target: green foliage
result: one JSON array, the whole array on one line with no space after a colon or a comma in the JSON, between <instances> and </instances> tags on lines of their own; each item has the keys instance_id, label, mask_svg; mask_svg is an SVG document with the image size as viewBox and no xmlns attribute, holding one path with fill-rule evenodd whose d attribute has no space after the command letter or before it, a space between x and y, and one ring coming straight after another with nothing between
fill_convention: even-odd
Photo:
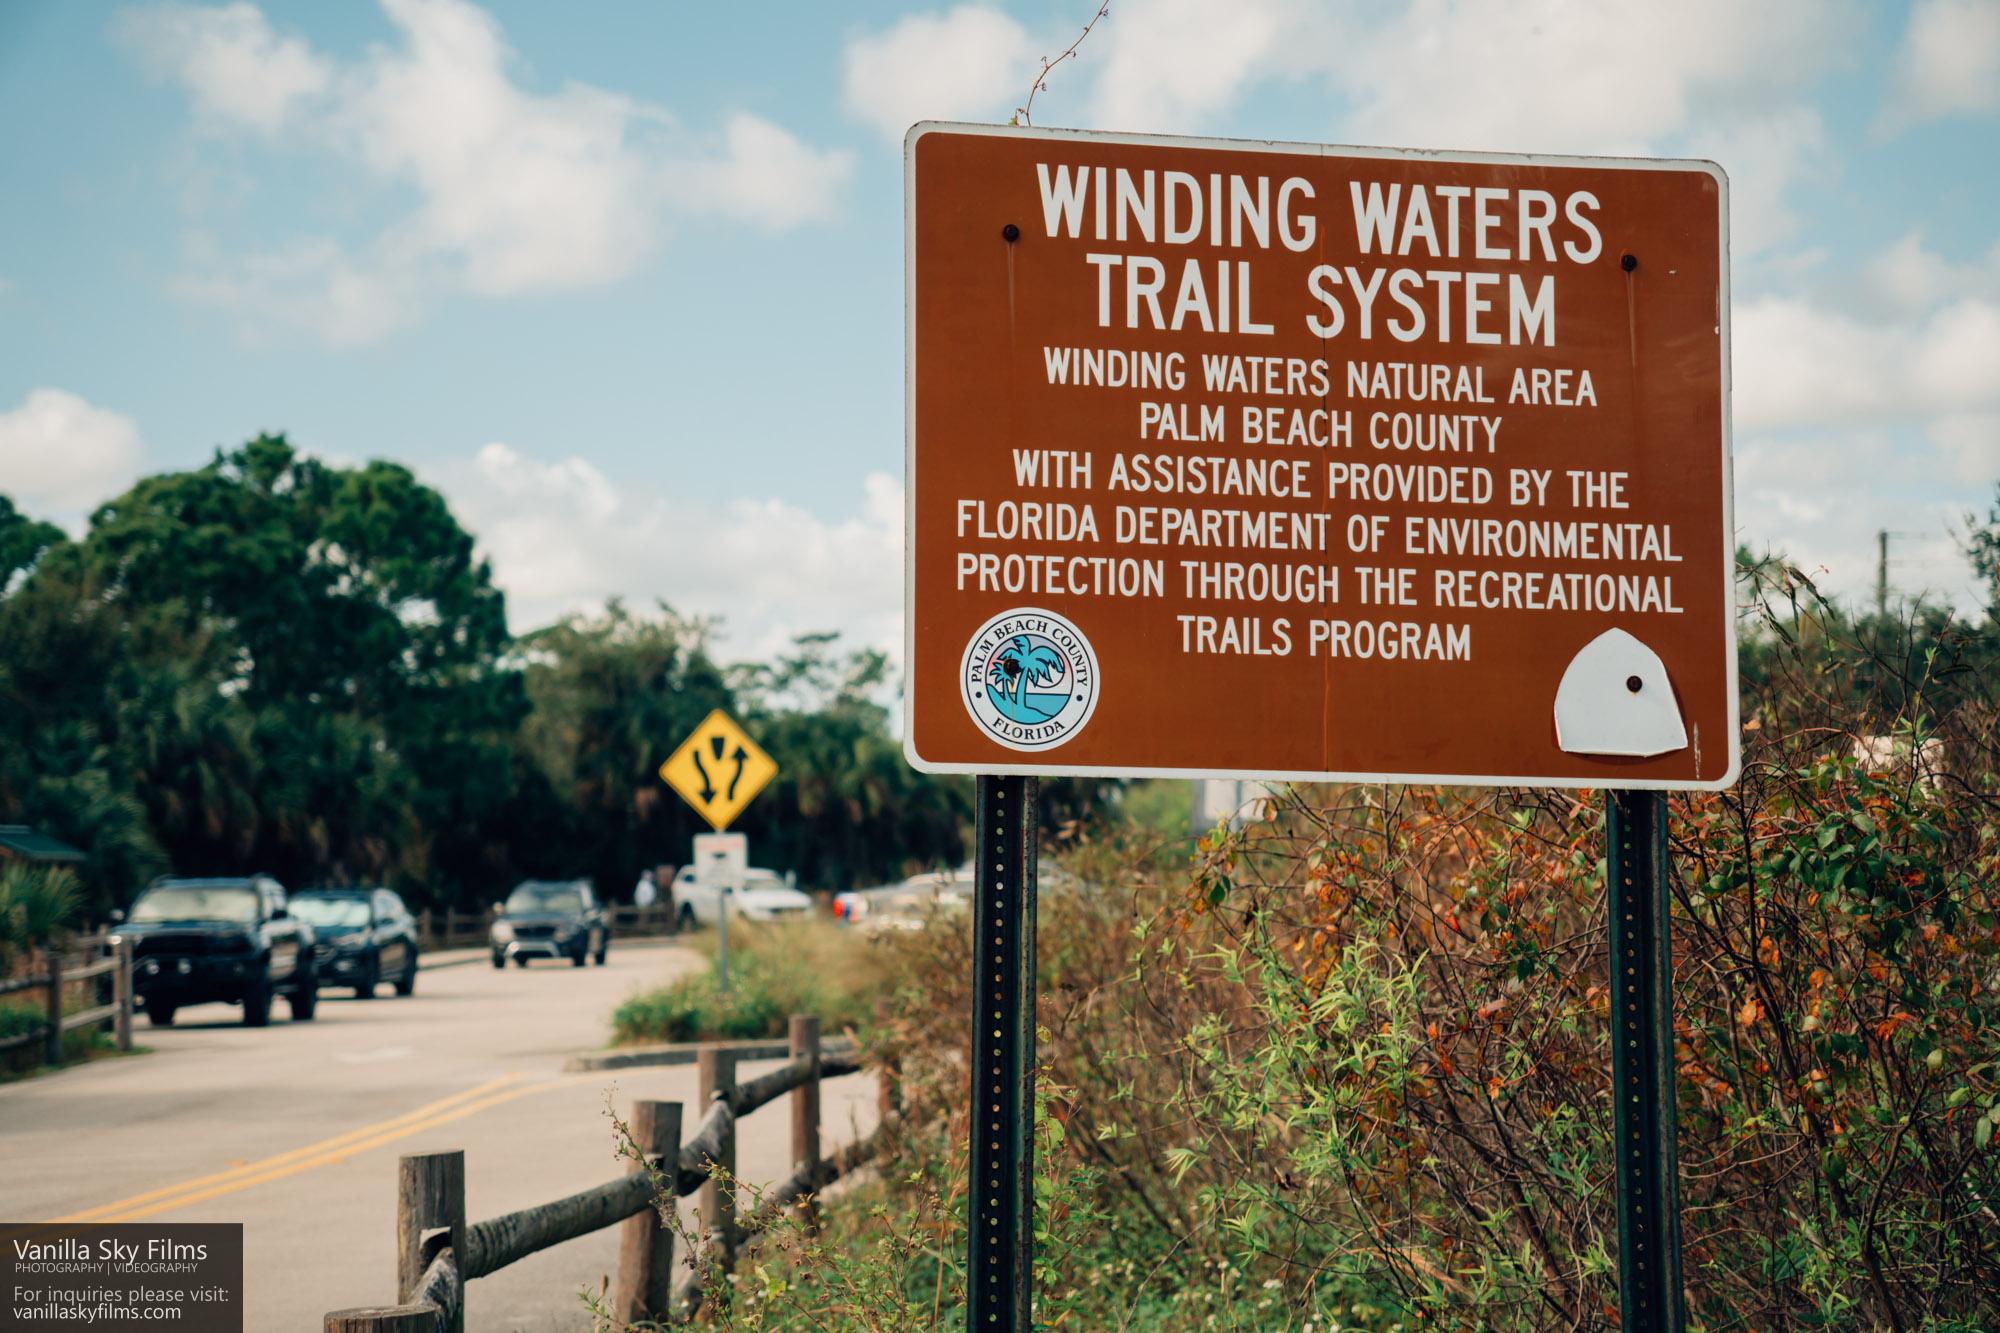
<instances>
[{"instance_id":1,"label":"green foliage","mask_svg":"<svg viewBox=\"0 0 2000 1333\"><path fill-rule=\"evenodd\" d=\"M1044 1033L1038 1170L1038 1327L1143 1329L1613 1328L1617 1322L1601 802L1569 795L1298 787L1241 834L1215 834L1182 860L1164 814L1126 844L1086 836L1063 859L1073 878L1043 894L1037 988ZM1686 1269L1695 1328L2000 1327L2000 1244L1987 1213L2000 1186L2000 746L1993 671L1962 666L1987 648L1928 612L1856 619L1816 601L1794 571L1769 567L1775 585L1801 591L1758 606L1746 643L1746 777L1732 792L1674 799L1676 1012ZM963 1242L964 1042L970 946L959 919L886 942L896 981L870 1035L899 1068L914 1130L876 1186L828 1210L837 1237L759 1270L766 1327L953 1327ZM833 1319L832 1293L864 1276L908 1298L878 1324Z\"/></svg>"},{"instance_id":2,"label":"green foliage","mask_svg":"<svg viewBox=\"0 0 2000 1333\"><path fill-rule=\"evenodd\" d=\"M16 576L32 568L45 551L65 541L63 532L53 524L29 518L18 511L10 498L0 494L0 592L4 592Z\"/></svg>"},{"instance_id":3,"label":"green foliage","mask_svg":"<svg viewBox=\"0 0 2000 1333\"><path fill-rule=\"evenodd\" d=\"M1967 536L1966 549L1975 573L1985 585L1989 624L2000 619L2000 485L1996 485L1995 498L1983 522L1975 515L1968 515L1966 523Z\"/></svg>"},{"instance_id":4,"label":"green foliage","mask_svg":"<svg viewBox=\"0 0 2000 1333\"><path fill-rule=\"evenodd\" d=\"M657 778L658 763L714 707L749 719L782 771L742 824L757 839L759 864L798 871L809 888L875 883L960 858L969 809L967 784L916 775L903 761L882 702L887 664L876 652L842 656L820 635L770 665L724 670L711 655L712 626L661 609L642 616L617 605L511 639L501 593L441 496L392 462L340 467L303 455L281 436L260 436L196 469L148 477L95 511L88 534L74 544L0 497L0 819L33 824L86 850L80 876L89 914L100 919L157 874L271 872L290 885L365 880L393 883L417 906L491 903L523 876L589 876L614 900L647 868L680 863L701 823Z\"/></svg>"},{"instance_id":5,"label":"green foliage","mask_svg":"<svg viewBox=\"0 0 2000 1333\"><path fill-rule=\"evenodd\" d=\"M66 867L48 867L11 862L0 865L0 970L21 953L37 951L58 938L78 919L81 897L75 874Z\"/></svg>"},{"instance_id":6,"label":"green foliage","mask_svg":"<svg viewBox=\"0 0 2000 1333\"><path fill-rule=\"evenodd\" d=\"M739 823L764 863L795 871L805 887L835 891L883 883L917 870L956 865L964 855L963 829L971 817L969 781L922 775L908 766L880 699L888 677L888 659L873 649L836 657L831 635L806 635L772 663L743 667L734 678L747 723L781 765L778 776Z\"/></svg>"},{"instance_id":7,"label":"green foliage","mask_svg":"<svg viewBox=\"0 0 2000 1333\"><path fill-rule=\"evenodd\" d=\"M573 615L519 640L515 653L523 663L531 710L520 731L523 751L544 790L560 794L560 819L551 819L548 840L522 848L523 864L534 873L553 876L591 874L601 885L622 890L636 878L638 867L682 861L690 837L708 826L658 778L656 770L668 752L712 710L733 703L721 672L710 656L711 626L661 608L656 618L635 616L616 600L599 616Z\"/></svg>"},{"instance_id":8,"label":"green foliage","mask_svg":"<svg viewBox=\"0 0 2000 1333\"><path fill-rule=\"evenodd\" d=\"M871 1018L876 998L891 984L881 951L869 935L818 920L766 924L732 921L728 993L718 992L714 967L707 965L664 986L626 999L613 1014L613 1041L618 1044L783 1037L792 1013L816 1014L830 1033L861 1026ZM714 937L703 933L693 947L712 957Z\"/></svg>"}]
</instances>

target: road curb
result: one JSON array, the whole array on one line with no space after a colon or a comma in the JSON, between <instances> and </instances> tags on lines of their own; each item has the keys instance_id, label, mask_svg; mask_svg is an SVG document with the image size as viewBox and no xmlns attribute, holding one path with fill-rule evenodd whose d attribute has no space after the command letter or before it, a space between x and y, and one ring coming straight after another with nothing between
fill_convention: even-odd
<instances>
[{"instance_id":1,"label":"road curb","mask_svg":"<svg viewBox=\"0 0 2000 1333\"><path fill-rule=\"evenodd\" d=\"M628 1068L684 1065L695 1063L701 1050L716 1045L729 1051L739 1060L782 1059L790 1057L789 1045L783 1038L709 1043L697 1042L664 1044L579 1053L569 1058L562 1067L565 1073L590 1072ZM858 1045L852 1041L836 1040L822 1045L822 1057L851 1056L859 1050Z\"/></svg>"}]
</instances>

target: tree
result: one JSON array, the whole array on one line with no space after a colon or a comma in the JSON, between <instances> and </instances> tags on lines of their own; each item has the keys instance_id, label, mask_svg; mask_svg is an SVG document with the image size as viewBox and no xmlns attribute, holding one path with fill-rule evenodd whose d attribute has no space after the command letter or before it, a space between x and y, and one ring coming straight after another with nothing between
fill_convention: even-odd
<instances>
[{"instance_id":1,"label":"tree","mask_svg":"<svg viewBox=\"0 0 2000 1333\"><path fill-rule=\"evenodd\" d=\"M763 865L796 872L807 888L837 890L882 883L918 870L957 865L964 857L971 815L970 782L920 773L908 766L882 700L889 673L888 658L872 648L840 654L833 634L808 634L795 639L791 650L770 663L744 666L734 674L747 725L779 765L779 774L745 813L740 825L751 837L754 857Z\"/></svg>"},{"instance_id":2,"label":"tree","mask_svg":"<svg viewBox=\"0 0 2000 1333\"><path fill-rule=\"evenodd\" d=\"M1006 698L1011 683L1015 716L1025 719L1026 693L1029 684L1045 686L1054 682L1062 673L1063 665L1059 654L1049 646L1032 644L1026 635L1016 635L994 659L994 669L1000 678L992 683L998 686L1002 699Z\"/></svg>"},{"instance_id":3,"label":"tree","mask_svg":"<svg viewBox=\"0 0 2000 1333\"><path fill-rule=\"evenodd\" d=\"M522 638L517 646L532 710L520 731L523 756L564 811L560 829L545 824L542 838L517 849L518 863L538 874L560 876L590 875L608 893L620 897L644 867L685 862L691 836L708 828L657 776L658 765L713 708L734 706L724 675L708 654L712 627L661 605L654 616L636 615L615 599L600 616L573 615Z\"/></svg>"},{"instance_id":4,"label":"tree","mask_svg":"<svg viewBox=\"0 0 2000 1333\"><path fill-rule=\"evenodd\" d=\"M1989 627L2000 621L2000 485L1996 485L1994 502L1983 522L1975 515L1967 514L1967 554L1975 572L1985 586Z\"/></svg>"},{"instance_id":5,"label":"tree","mask_svg":"<svg viewBox=\"0 0 2000 1333\"><path fill-rule=\"evenodd\" d=\"M45 551L63 542L65 538L61 530L52 524L30 518L20 513L9 497L0 494L0 593L4 593L18 575L32 568Z\"/></svg>"},{"instance_id":6,"label":"tree","mask_svg":"<svg viewBox=\"0 0 2000 1333\"><path fill-rule=\"evenodd\" d=\"M518 668L508 663L504 599L442 498L403 467L382 461L344 469L301 455L281 436L261 436L195 470L151 476L97 510L72 560L42 563L28 583L66 584L72 596L121 626L126 655L153 675L102 682L91 732L123 754L111 773L147 803L175 867L186 870L266 869L295 884L330 877L386 878L426 900L479 890L508 869L502 815L513 795L513 737L527 706Z\"/></svg>"}]
</instances>

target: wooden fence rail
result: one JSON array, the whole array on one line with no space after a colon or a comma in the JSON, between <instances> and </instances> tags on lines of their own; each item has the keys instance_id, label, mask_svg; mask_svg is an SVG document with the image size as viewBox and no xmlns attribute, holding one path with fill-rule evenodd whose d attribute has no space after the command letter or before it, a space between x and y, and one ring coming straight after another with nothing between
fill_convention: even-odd
<instances>
[{"instance_id":1,"label":"wooden fence rail","mask_svg":"<svg viewBox=\"0 0 2000 1333\"><path fill-rule=\"evenodd\" d=\"M621 1226L620 1258L610 1309L621 1323L687 1318L700 1308L707 1270L732 1263L737 1244L876 1155L892 1122L887 1118L865 1139L824 1157L819 1149L821 1081L861 1070L858 1054L822 1052L816 1017L793 1017L786 1065L740 1084L734 1079L735 1045L704 1046L699 1062L706 1113L684 1142L681 1104L643 1100L634 1106L627 1128L643 1160L632 1160L623 1176L570 1196L469 1225L464 1213L464 1155L460 1151L409 1155L401 1159L396 1221L399 1289L396 1305L329 1311L324 1320L325 1333L463 1333L465 1286L539 1251L608 1227ZM768 1190L746 1215L735 1216L733 1174L738 1120L788 1094L792 1100L792 1174ZM655 1206L662 1193L677 1199L698 1193L704 1249L677 1293L672 1290L674 1234Z\"/></svg>"},{"instance_id":2,"label":"wooden fence rail","mask_svg":"<svg viewBox=\"0 0 2000 1333\"><path fill-rule=\"evenodd\" d=\"M0 981L0 996L37 989L45 993L44 1019L35 1029L0 1039L0 1053L40 1044L43 1063L58 1068L64 1061L63 1038L68 1032L109 1022L117 1046L122 1052L131 1050L133 994L130 941L111 935L100 934L75 938L43 951L41 973ZM69 1012L65 998L73 987L100 979L109 979L94 988L95 1005Z\"/></svg>"}]
</instances>

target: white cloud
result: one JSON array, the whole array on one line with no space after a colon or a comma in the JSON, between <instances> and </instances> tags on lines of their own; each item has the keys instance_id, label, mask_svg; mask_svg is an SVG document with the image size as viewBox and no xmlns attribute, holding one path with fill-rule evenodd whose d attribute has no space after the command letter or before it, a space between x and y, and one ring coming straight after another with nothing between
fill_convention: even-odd
<instances>
[{"instance_id":1,"label":"white cloud","mask_svg":"<svg viewBox=\"0 0 2000 1333\"><path fill-rule=\"evenodd\" d=\"M1255 83L1266 78L1337 69L1339 61L1328 22L1312 6L1292 0L1243 0L1220 5L1207 0L1133 0L1119 4L1078 55L1099 69L1092 97L1090 124L1097 128L1143 132L1200 132L1207 117L1227 109Z\"/></svg>"},{"instance_id":2,"label":"white cloud","mask_svg":"<svg viewBox=\"0 0 2000 1333\"><path fill-rule=\"evenodd\" d=\"M965 5L943 12L909 14L884 31L851 39L844 52L844 104L849 113L899 143L910 125L922 119L1004 119L1027 94L1028 84L1040 66L1025 28L1001 11L979 5Z\"/></svg>"},{"instance_id":3,"label":"white cloud","mask_svg":"<svg viewBox=\"0 0 2000 1333\"><path fill-rule=\"evenodd\" d=\"M1891 586L1898 597L1925 591L1972 610L1984 604L1952 536L1965 511L1984 497L2000 472L2000 252L1957 264L1934 252L1914 231L1863 264L1849 288L1739 302L1733 314L1738 523L1746 534L1828 574L1824 586L1851 598L1866 598L1873 588L1876 530L1891 529Z\"/></svg>"},{"instance_id":4,"label":"white cloud","mask_svg":"<svg viewBox=\"0 0 2000 1333\"><path fill-rule=\"evenodd\" d=\"M1814 0L1773 0L1751 5L1732 0L1694 0L1670 6L1647 0L1539 0L1502 6L1469 0L1415 0L1386 21L1352 29L1335 63L1344 83L1358 91L1354 123L1371 138L1416 146L1597 152L1641 152L1722 112L1775 102L1826 66L1850 28L1851 6Z\"/></svg>"},{"instance_id":5,"label":"white cloud","mask_svg":"<svg viewBox=\"0 0 2000 1333\"><path fill-rule=\"evenodd\" d=\"M199 238L189 247L193 257L189 269L171 280L168 289L184 299L229 311L247 341L260 342L284 331L306 334L333 347L362 346L415 321L420 311L420 293L411 282L400 280L394 265L358 261L331 237L302 240L279 252L228 257L209 238Z\"/></svg>"},{"instance_id":6,"label":"white cloud","mask_svg":"<svg viewBox=\"0 0 2000 1333\"><path fill-rule=\"evenodd\" d=\"M715 507L645 492L615 480L581 457L545 462L501 442L437 471L436 480L491 560L517 630L543 625L570 610L593 610L615 595L640 606L661 598L682 612L722 616L724 650L733 657L769 653L798 633L835 628L853 641L900 653L904 505L901 483L883 473L868 474L856 507L847 517L830 522L795 506L771 500L741 499Z\"/></svg>"},{"instance_id":7,"label":"white cloud","mask_svg":"<svg viewBox=\"0 0 2000 1333\"><path fill-rule=\"evenodd\" d=\"M1779 106L1844 51L1855 9L1847 0L1771 0L1755 5L1709 0L1664 7L1651 0L1530 0L1514 5L1471 0L1420 0L1343 12L1301 0L1248 0L1225 6L1202 0L1126 0L1083 56L1100 69L1093 100L1093 124L1125 130L1196 132L1262 82L1311 79L1347 105L1336 117L1339 133L1356 141L1433 148L1606 153L1646 152L1703 125L1728 125L1744 110Z\"/></svg>"},{"instance_id":8,"label":"white cloud","mask_svg":"<svg viewBox=\"0 0 2000 1333\"><path fill-rule=\"evenodd\" d=\"M1974 296L2000 300L2000 243L1996 243L1985 255L1965 263L1954 263L1931 248L1921 228L1908 232L1892 246L1865 262L1861 269L1861 294L1873 312L1910 316L1956 296Z\"/></svg>"},{"instance_id":9,"label":"white cloud","mask_svg":"<svg viewBox=\"0 0 2000 1333\"><path fill-rule=\"evenodd\" d=\"M2000 411L1950 414L1939 417L1929 427L1928 438L1946 457L1954 475L1964 482L1984 488L1992 486L2000 476Z\"/></svg>"},{"instance_id":10,"label":"white cloud","mask_svg":"<svg viewBox=\"0 0 2000 1333\"><path fill-rule=\"evenodd\" d=\"M1801 105L1788 105L1696 130L1678 140L1674 151L1714 160L1723 165L1730 178L1729 209L1732 253L1737 257L1762 254L1798 235L1802 220L1787 199L1795 184L1829 172L1831 156L1823 121L1816 109Z\"/></svg>"},{"instance_id":11,"label":"white cloud","mask_svg":"<svg viewBox=\"0 0 2000 1333\"><path fill-rule=\"evenodd\" d=\"M2000 304L1973 296L1960 299L1918 318L1902 322L1865 319L1813 301L1788 297L1767 297L1738 305L1733 314L1735 419L1741 430L1775 429L1868 419L1921 421L1940 416L2000 407Z\"/></svg>"},{"instance_id":12,"label":"white cloud","mask_svg":"<svg viewBox=\"0 0 2000 1333\"><path fill-rule=\"evenodd\" d=\"M1883 491L1882 475L1908 470L1908 452L1882 432L1846 432L1792 446L1755 445L1738 453L1736 499L1738 522L1756 550L1779 551L1815 578L1822 591L1856 604L1872 599L1877 569L1879 531L1889 530L1889 591L1896 602L1921 595L1976 613L1984 604L1983 594L1957 543L1969 503L1937 500L1920 487Z\"/></svg>"},{"instance_id":13,"label":"white cloud","mask_svg":"<svg viewBox=\"0 0 2000 1333\"><path fill-rule=\"evenodd\" d=\"M828 213L851 168L847 153L816 150L768 121L738 113L709 141L690 135L664 107L577 82L543 93L516 81L517 59L492 16L467 0L379 0L399 37L344 65L319 55L297 39L277 37L256 7L148 9L127 14L120 27L146 60L185 84L203 123L259 133L286 148L335 156L357 167L368 187L411 190L415 207L360 248L306 238L266 255L214 255L176 285L181 294L231 310L252 327L295 323L336 344L369 341L413 319L432 298L455 291L496 298L598 287L629 275L652 256L674 211L716 213L776 231ZM219 90L213 85L241 75L245 90Z\"/></svg>"},{"instance_id":14,"label":"white cloud","mask_svg":"<svg viewBox=\"0 0 2000 1333\"><path fill-rule=\"evenodd\" d=\"M778 231L831 215L840 189L852 168L852 155L844 151L822 152L810 147L779 126L755 116L741 113L731 116L725 127L721 154L690 164L685 170L681 206L692 212L708 212L746 222L768 231Z\"/></svg>"},{"instance_id":15,"label":"white cloud","mask_svg":"<svg viewBox=\"0 0 2000 1333\"><path fill-rule=\"evenodd\" d=\"M1530 0L1512 5L1473 0L1413 0L1403 5L1331 8L1301 0L1123 0L1080 57L1095 74L1088 124L1108 129L1200 133L1260 86L1292 82L1323 90L1333 105L1326 136L1352 142L1439 149L1713 156L1732 174L1734 246L1739 255L1766 251L1795 234L1799 221L1787 199L1796 184L1829 171L1833 161L1820 115L1800 100L1806 85L1849 52L1856 10L1848 0L1773 0L1749 6L1736 0L1695 0L1667 7L1650 0Z\"/></svg>"},{"instance_id":16,"label":"white cloud","mask_svg":"<svg viewBox=\"0 0 2000 1333\"><path fill-rule=\"evenodd\" d=\"M31 390L19 407L0 413L0 488L27 512L71 523L124 489L136 476L142 449L139 431L133 419L60 389L45 387Z\"/></svg>"},{"instance_id":17,"label":"white cloud","mask_svg":"<svg viewBox=\"0 0 2000 1333\"><path fill-rule=\"evenodd\" d=\"M1896 58L1896 70L1883 121L1886 129L1947 115L1991 112L2000 108L2000 0L1921 0L1912 8L1910 20Z\"/></svg>"},{"instance_id":18,"label":"white cloud","mask_svg":"<svg viewBox=\"0 0 2000 1333\"><path fill-rule=\"evenodd\" d=\"M333 66L299 38L278 36L257 6L241 2L210 9L174 3L122 13L113 29L158 74L178 78L187 85L199 115L216 127L239 125L271 136L290 126L306 107L326 93L333 82Z\"/></svg>"}]
</instances>

